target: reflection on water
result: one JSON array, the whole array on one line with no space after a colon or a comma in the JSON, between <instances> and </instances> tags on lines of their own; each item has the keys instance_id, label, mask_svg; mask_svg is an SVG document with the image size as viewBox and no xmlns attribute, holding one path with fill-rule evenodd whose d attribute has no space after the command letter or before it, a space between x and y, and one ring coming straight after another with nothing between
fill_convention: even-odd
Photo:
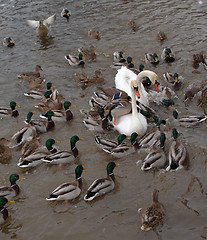
<instances>
[{"instance_id":1,"label":"reflection on water","mask_svg":"<svg viewBox=\"0 0 207 240\"><path fill-rule=\"evenodd\" d=\"M64 1L28 1L18 1L0 2L1 7L0 11L1 19L0 36L5 37L10 36L15 42L15 46L12 50L0 45L1 57L1 106L7 106L11 99L16 101L22 107L19 109L20 115L17 119L2 119L0 123L1 137L10 138L17 130L25 126L23 122L28 111L36 111L36 118L40 114L34 106L39 102L25 97L23 92L28 90L26 86L22 85L17 78L18 74L27 71L33 71L36 64L40 64L44 71L41 75L46 81L51 81L65 98L69 100L78 107L71 109L75 118L67 124L61 123L56 124L55 130L41 135L41 146L49 138L54 138L61 141L59 149L69 149L69 140L71 136L77 135L86 139L78 144L80 155L74 164L63 166L61 171L55 166L42 165L30 170L22 170L16 165L21 153L19 149L12 149L12 160L4 164L0 164L1 170L0 181L1 185L7 185L8 176L14 172L19 173L27 179L19 184L21 191L19 198L15 199L15 204L6 206L11 217L0 228L0 239L36 239L40 240L61 238L65 240L70 237L76 239L90 239L95 237L99 239L128 239L132 240L143 239L168 239L172 240L183 239L193 240L198 239L207 239L206 228L207 215L206 202L207 191L206 178L207 151L206 134L206 122L192 128L178 127L171 117L171 111L166 108L162 109L160 105L151 105L165 118L170 118L170 127L176 126L181 134L181 139L188 151L187 168L177 172L142 172L136 162L146 156L145 150L117 160L106 154L95 145L94 133L87 131L82 122L83 118L78 109L90 109L88 102L98 86L113 87L115 75L117 70L110 67L113 62L113 52L123 50L126 56L132 56L137 68L142 62L147 69L151 69L158 74L161 84L166 85L162 76L164 72L178 72L184 78L180 87L172 90L176 91L175 106L181 115L201 114L207 109L198 107L195 99L184 103L184 94L189 84L204 82L206 78L206 70L201 65L195 70L192 65L192 55L206 50L206 11L207 5L205 1L169 1L165 0L153 1L136 1L130 0L110 1L69 1L66 5ZM64 202L54 203L48 203L45 199L55 187L64 182L71 182L74 178L74 169L77 164L83 164L87 169L83 175L83 192L76 200L69 202L68 207ZM151 202L151 194L154 188L158 188L160 192L159 199L166 207L166 216L156 235L153 231L145 233L140 230L141 222L137 211L139 207L146 208ZM84 202L83 197L88 187L94 179L105 176L106 164L113 159L121 165L115 172L117 184L114 191L99 199L89 203ZM42 19L56 13L57 19L51 28L47 39L40 39L25 23L26 19ZM93 45L96 49L96 59L87 61L83 69L69 66L63 57L67 54L78 55L78 47L89 48ZM165 46L172 48L176 56L176 61L171 64L161 63L155 67L145 64L144 57L146 52L156 52L160 58L161 52ZM84 73L92 77L99 68L104 76L104 83L85 85L74 80L74 73ZM71 12L69 23L59 15L63 7L68 7ZM101 36L100 40L88 38L87 34L90 29L98 30ZM156 36L159 31L164 31L168 39L162 42L156 40ZM138 30L134 32L126 26L132 18L138 26ZM102 135L111 139L117 139L118 132L107 131Z\"/></svg>"},{"instance_id":2,"label":"reflection on water","mask_svg":"<svg viewBox=\"0 0 207 240\"><path fill-rule=\"evenodd\" d=\"M39 38L38 44L40 44L40 46L39 50L43 50L43 51L47 50L52 47L52 46L54 43L54 38L53 36L49 36L45 38Z\"/></svg>"}]
</instances>

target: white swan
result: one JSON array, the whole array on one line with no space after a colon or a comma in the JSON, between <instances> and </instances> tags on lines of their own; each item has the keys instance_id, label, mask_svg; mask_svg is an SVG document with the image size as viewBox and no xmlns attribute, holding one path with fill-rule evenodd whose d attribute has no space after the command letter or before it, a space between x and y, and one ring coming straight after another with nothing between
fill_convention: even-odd
<instances>
[{"instance_id":1,"label":"white swan","mask_svg":"<svg viewBox=\"0 0 207 240\"><path fill-rule=\"evenodd\" d=\"M138 82L135 80L134 80L130 82L131 88L131 94L130 94L132 98L132 113L127 114L122 116L117 119L117 122L114 127L120 134L126 134L124 135L129 136L134 132L135 132L140 135L142 135L146 133L147 129L147 121L145 117L140 113L137 110L135 93L138 89Z\"/></svg>"},{"instance_id":2,"label":"white swan","mask_svg":"<svg viewBox=\"0 0 207 240\"><path fill-rule=\"evenodd\" d=\"M149 106L148 94L143 85L141 82L144 77L148 77L153 84L154 84L157 91L158 93L159 91L158 87L159 81L159 77L154 72L147 70L142 71L137 75L132 71L126 67L122 65L121 69L118 70L118 72L115 77L115 82L116 88L126 92L128 95L132 97L131 94L131 84L130 86L131 81L136 79L138 82L138 87L140 95L139 99L138 100L143 104L147 106Z\"/></svg>"}]
</instances>

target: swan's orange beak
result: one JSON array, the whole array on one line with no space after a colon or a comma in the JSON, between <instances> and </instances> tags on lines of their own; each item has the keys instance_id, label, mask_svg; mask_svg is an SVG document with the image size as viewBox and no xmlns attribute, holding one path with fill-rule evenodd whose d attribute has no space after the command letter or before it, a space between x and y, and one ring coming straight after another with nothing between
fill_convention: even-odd
<instances>
[{"instance_id":1,"label":"swan's orange beak","mask_svg":"<svg viewBox=\"0 0 207 240\"><path fill-rule=\"evenodd\" d=\"M137 97L138 98L140 98L140 94L138 89L139 88L135 89L134 88L135 94Z\"/></svg>"},{"instance_id":2,"label":"swan's orange beak","mask_svg":"<svg viewBox=\"0 0 207 240\"><path fill-rule=\"evenodd\" d=\"M156 81L154 85L155 87L157 92L159 93L159 82Z\"/></svg>"}]
</instances>

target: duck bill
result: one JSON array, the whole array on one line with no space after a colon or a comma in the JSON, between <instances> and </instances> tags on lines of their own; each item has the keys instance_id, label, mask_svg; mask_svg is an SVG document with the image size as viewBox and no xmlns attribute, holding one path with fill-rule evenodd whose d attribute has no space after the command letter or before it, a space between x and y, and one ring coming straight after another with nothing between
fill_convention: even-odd
<instances>
[{"instance_id":1,"label":"duck bill","mask_svg":"<svg viewBox=\"0 0 207 240\"><path fill-rule=\"evenodd\" d=\"M71 103L71 107L76 107L76 105L72 104Z\"/></svg>"},{"instance_id":2,"label":"duck bill","mask_svg":"<svg viewBox=\"0 0 207 240\"><path fill-rule=\"evenodd\" d=\"M19 179L20 180L25 180L25 178L20 176Z\"/></svg>"},{"instance_id":3,"label":"duck bill","mask_svg":"<svg viewBox=\"0 0 207 240\"><path fill-rule=\"evenodd\" d=\"M14 201L8 200L7 204L8 203L16 203Z\"/></svg>"},{"instance_id":4,"label":"duck bill","mask_svg":"<svg viewBox=\"0 0 207 240\"><path fill-rule=\"evenodd\" d=\"M79 140L86 140L83 138L79 138Z\"/></svg>"},{"instance_id":5,"label":"duck bill","mask_svg":"<svg viewBox=\"0 0 207 240\"><path fill-rule=\"evenodd\" d=\"M20 105L16 104L16 107L20 108Z\"/></svg>"},{"instance_id":6,"label":"duck bill","mask_svg":"<svg viewBox=\"0 0 207 240\"><path fill-rule=\"evenodd\" d=\"M175 78L175 82L177 83L178 82L178 78L176 76Z\"/></svg>"},{"instance_id":7,"label":"duck bill","mask_svg":"<svg viewBox=\"0 0 207 240\"><path fill-rule=\"evenodd\" d=\"M140 94L138 89L137 91L135 88L134 92L135 90L135 94L137 98L140 98Z\"/></svg>"},{"instance_id":8,"label":"duck bill","mask_svg":"<svg viewBox=\"0 0 207 240\"><path fill-rule=\"evenodd\" d=\"M86 170L88 168L84 167L83 166L83 170Z\"/></svg>"},{"instance_id":9,"label":"duck bill","mask_svg":"<svg viewBox=\"0 0 207 240\"><path fill-rule=\"evenodd\" d=\"M56 141L55 139L55 143L58 144L60 143L60 141Z\"/></svg>"},{"instance_id":10,"label":"duck bill","mask_svg":"<svg viewBox=\"0 0 207 240\"><path fill-rule=\"evenodd\" d=\"M159 93L159 83L155 83L154 85L157 92Z\"/></svg>"},{"instance_id":11,"label":"duck bill","mask_svg":"<svg viewBox=\"0 0 207 240\"><path fill-rule=\"evenodd\" d=\"M52 84L51 87L54 88L56 87Z\"/></svg>"},{"instance_id":12,"label":"duck bill","mask_svg":"<svg viewBox=\"0 0 207 240\"><path fill-rule=\"evenodd\" d=\"M172 53L169 53L169 56L172 57Z\"/></svg>"},{"instance_id":13,"label":"duck bill","mask_svg":"<svg viewBox=\"0 0 207 240\"><path fill-rule=\"evenodd\" d=\"M117 167L121 165L120 164L116 164Z\"/></svg>"}]
</instances>

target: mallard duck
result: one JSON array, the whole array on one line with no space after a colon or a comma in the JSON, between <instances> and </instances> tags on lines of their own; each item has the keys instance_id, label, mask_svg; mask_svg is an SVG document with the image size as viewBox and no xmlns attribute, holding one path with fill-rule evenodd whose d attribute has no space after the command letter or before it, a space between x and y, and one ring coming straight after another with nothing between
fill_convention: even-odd
<instances>
[{"instance_id":1,"label":"mallard duck","mask_svg":"<svg viewBox=\"0 0 207 240\"><path fill-rule=\"evenodd\" d=\"M185 101L189 101L188 100L193 98L197 93L203 89L205 85L201 83L195 83L195 82L191 84L189 86L188 84L187 90L185 94L185 98L184 96Z\"/></svg>"},{"instance_id":2,"label":"mallard duck","mask_svg":"<svg viewBox=\"0 0 207 240\"><path fill-rule=\"evenodd\" d=\"M99 196L101 196L105 194L114 189L115 183L115 177L113 173L114 168L117 166L119 166L119 164L115 164L114 162L109 162L107 166L107 177L105 178L100 178L95 180L88 189L86 195L84 196L84 200L86 201L90 201Z\"/></svg>"},{"instance_id":3,"label":"mallard duck","mask_svg":"<svg viewBox=\"0 0 207 240\"><path fill-rule=\"evenodd\" d=\"M57 200L72 200L78 197L80 194L82 190L82 181L81 174L82 176L82 171L86 169L86 168L81 165L78 165L75 170L75 179L73 182L69 183L64 183L57 187L57 188L45 199L50 201Z\"/></svg>"},{"instance_id":4,"label":"mallard duck","mask_svg":"<svg viewBox=\"0 0 207 240\"><path fill-rule=\"evenodd\" d=\"M88 33L88 37L98 39L96 40L100 40L100 35L99 31L93 30L89 30Z\"/></svg>"},{"instance_id":5,"label":"mallard duck","mask_svg":"<svg viewBox=\"0 0 207 240\"><path fill-rule=\"evenodd\" d=\"M92 131L101 132L107 129L111 129L109 128L112 127L112 126L109 121L109 115L108 113L105 117L104 114L104 112L108 112L109 111L102 109L104 108L99 108L97 111L98 115L91 116L84 119L83 120L84 125L88 128L88 130Z\"/></svg>"},{"instance_id":6,"label":"mallard duck","mask_svg":"<svg viewBox=\"0 0 207 240\"><path fill-rule=\"evenodd\" d=\"M49 110L51 111L48 111L44 116L48 119L46 120L35 120L31 119L31 118L33 114L33 112L29 112L27 116L27 120L26 122L30 124L30 125L35 127L37 132L43 133L48 132L48 131L53 129L55 126L55 124L53 120L52 121L52 116L56 116L53 111Z\"/></svg>"},{"instance_id":7,"label":"mallard duck","mask_svg":"<svg viewBox=\"0 0 207 240\"><path fill-rule=\"evenodd\" d=\"M16 145L12 147L17 147L22 145L23 143L31 141L35 138L36 138L37 134L36 129L35 127L30 125L29 123L27 126L23 128L18 131L12 136L11 140L16 143Z\"/></svg>"},{"instance_id":8,"label":"mallard duck","mask_svg":"<svg viewBox=\"0 0 207 240\"><path fill-rule=\"evenodd\" d=\"M37 89L42 87L45 83L45 79L41 77L37 78L34 77L30 77L29 82L29 89Z\"/></svg>"},{"instance_id":9,"label":"mallard duck","mask_svg":"<svg viewBox=\"0 0 207 240\"><path fill-rule=\"evenodd\" d=\"M132 29L133 32L136 32L138 28L138 27L135 21L132 20L128 22L127 25L128 28Z\"/></svg>"},{"instance_id":10,"label":"mallard duck","mask_svg":"<svg viewBox=\"0 0 207 240\"><path fill-rule=\"evenodd\" d=\"M194 68L198 68L200 63L203 63L204 61L204 55L202 51L201 53L195 54L193 54L193 59L192 60L193 66Z\"/></svg>"},{"instance_id":11,"label":"mallard duck","mask_svg":"<svg viewBox=\"0 0 207 240\"><path fill-rule=\"evenodd\" d=\"M90 48L86 48L88 49L82 47L78 48L78 50L81 54L82 52L82 55L86 58L93 60L96 58L96 52L95 54L96 48L94 46L90 46Z\"/></svg>"},{"instance_id":12,"label":"mallard duck","mask_svg":"<svg viewBox=\"0 0 207 240\"><path fill-rule=\"evenodd\" d=\"M42 163L42 159L46 156L53 153L57 152L57 149L53 146L55 143L59 143L60 142L53 139L47 139L45 145L47 149L48 150L38 150L27 156L23 158L20 158L18 163L17 165L21 168L27 168L34 167Z\"/></svg>"},{"instance_id":13,"label":"mallard duck","mask_svg":"<svg viewBox=\"0 0 207 240\"><path fill-rule=\"evenodd\" d=\"M173 73L166 72L168 73L164 73L163 76L166 82L170 83L170 84L175 86L176 85L180 84L181 83L181 79L183 77L180 77L176 71L173 75Z\"/></svg>"},{"instance_id":14,"label":"mallard duck","mask_svg":"<svg viewBox=\"0 0 207 240\"><path fill-rule=\"evenodd\" d=\"M166 40L167 38L166 34L164 32L160 31L157 33L156 39L162 41Z\"/></svg>"},{"instance_id":15,"label":"mallard duck","mask_svg":"<svg viewBox=\"0 0 207 240\"><path fill-rule=\"evenodd\" d=\"M21 155L19 161L20 162L22 162L23 159L30 155L34 152L36 151L36 150L39 146L40 145L39 138L35 137L37 138L35 138L31 141L27 142L24 143L21 150Z\"/></svg>"},{"instance_id":16,"label":"mallard duck","mask_svg":"<svg viewBox=\"0 0 207 240\"><path fill-rule=\"evenodd\" d=\"M183 166L183 165L186 158L186 149L182 143L177 139L178 135L177 129L175 128L173 128L172 132L174 140L173 141L170 146L168 158L169 158L169 164L167 168L166 167L166 171L173 170L178 170L184 167Z\"/></svg>"},{"instance_id":17,"label":"mallard duck","mask_svg":"<svg viewBox=\"0 0 207 240\"><path fill-rule=\"evenodd\" d=\"M113 53L114 59L114 63L121 63L126 62L126 58L125 60L124 55L123 51L121 51L117 52L119 51Z\"/></svg>"},{"instance_id":18,"label":"mallard duck","mask_svg":"<svg viewBox=\"0 0 207 240\"><path fill-rule=\"evenodd\" d=\"M4 209L4 205L6 205L8 203L14 203L14 201L11 201L4 197L1 197L0 200L0 214L1 212L0 220L0 224L4 223L5 221L8 217L8 211L5 207Z\"/></svg>"},{"instance_id":19,"label":"mallard duck","mask_svg":"<svg viewBox=\"0 0 207 240\"><path fill-rule=\"evenodd\" d=\"M82 53L81 52L78 54L78 58L77 56L70 55L70 54L66 56L65 57L66 60L68 61L69 65L74 66L79 66L77 65L83 66L85 63L84 59L85 59Z\"/></svg>"},{"instance_id":20,"label":"mallard duck","mask_svg":"<svg viewBox=\"0 0 207 240\"><path fill-rule=\"evenodd\" d=\"M85 140L82 138L77 137L79 136L73 136L72 138L71 136L70 143L71 147L71 151L66 151L62 150L58 151L55 153L49 155L45 157L44 156L43 162L49 163L52 164L57 164L70 163L74 161L77 158L78 154L78 150L76 146L76 143L80 140Z\"/></svg>"},{"instance_id":21,"label":"mallard duck","mask_svg":"<svg viewBox=\"0 0 207 240\"><path fill-rule=\"evenodd\" d=\"M40 71L44 71L43 70L40 65L36 65L35 70L35 72L26 72L18 75L18 78L23 78L21 79L30 81L30 79L35 80L33 79L40 78Z\"/></svg>"},{"instance_id":22,"label":"mallard duck","mask_svg":"<svg viewBox=\"0 0 207 240\"><path fill-rule=\"evenodd\" d=\"M207 86L205 86L198 92L197 97L197 102L198 106L202 107L206 106L207 102Z\"/></svg>"},{"instance_id":23,"label":"mallard duck","mask_svg":"<svg viewBox=\"0 0 207 240\"><path fill-rule=\"evenodd\" d=\"M45 92L44 90L33 90L31 91L23 94L26 96L30 97L34 99L43 99ZM51 91L50 92L52 95L52 91L51 88L55 88L55 87L51 82L47 82L46 85L47 91Z\"/></svg>"},{"instance_id":24,"label":"mallard duck","mask_svg":"<svg viewBox=\"0 0 207 240\"><path fill-rule=\"evenodd\" d=\"M147 130L147 122L145 117L140 113L137 110L135 95L135 92L137 95L138 89L138 83L136 80L132 80L130 84L131 84L131 88L132 104L132 113L127 114L122 116L117 119L117 122L115 126L114 124L114 129L118 131L121 134L126 134L124 135L129 136L134 132L135 132L140 135L144 135Z\"/></svg>"},{"instance_id":25,"label":"mallard duck","mask_svg":"<svg viewBox=\"0 0 207 240\"><path fill-rule=\"evenodd\" d=\"M95 141L98 147L100 147L101 149L105 148L103 149L111 149L115 148L119 146L123 143L124 139L126 139L127 136L124 134L120 134L117 139L117 142L106 138L103 138L97 135L95 137Z\"/></svg>"},{"instance_id":26,"label":"mallard duck","mask_svg":"<svg viewBox=\"0 0 207 240\"><path fill-rule=\"evenodd\" d=\"M56 14L53 15L42 21L32 20L27 20L28 25L31 26L31 27L36 29L38 33L40 38L46 38L49 30L48 30L51 24L53 24L56 19Z\"/></svg>"},{"instance_id":27,"label":"mallard duck","mask_svg":"<svg viewBox=\"0 0 207 240\"><path fill-rule=\"evenodd\" d=\"M86 73L75 73L74 75L74 79L79 82L88 83L89 79L89 78Z\"/></svg>"},{"instance_id":28,"label":"mallard duck","mask_svg":"<svg viewBox=\"0 0 207 240\"><path fill-rule=\"evenodd\" d=\"M135 152L137 150L138 146L137 141L136 143L136 139L138 135L135 131L134 133L131 134L130 139L131 144L129 145L122 144L117 146L118 147L112 148L103 148L103 150L112 156L117 158L121 158L122 157L130 154Z\"/></svg>"},{"instance_id":29,"label":"mallard duck","mask_svg":"<svg viewBox=\"0 0 207 240\"><path fill-rule=\"evenodd\" d=\"M2 163L6 160L8 160L11 156L11 150L7 145L8 141L9 142L8 140L4 138L0 138L0 162Z\"/></svg>"},{"instance_id":30,"label":"mallard duck","mask_svg":"<svg viewBox=\"0 0 207 240\"><path fill-rule=\"evenodd\" d=\"M12 101L10 103L10 108L8 108L0 107L0 115L1 117L10 116L15 117L19 116L19 114L18 110L14 109L17 107L21 108L20 107L16 102Z\"/></svg>"},{"instance_id":31,"label":"mallard duck","mask_svg":"<svg viewBox=\"0 0 207 240\"><path fill-rule=\"evenodd\" d=\"M165 213L165 209L163 205L163 204L158 201L158 196L159 190L155 189L154 190L152 196L153 200L151 205L147 208L146 208L142 214L141 219L142 224L141 229L141 230L146 231L148 231L155 228L162 220Z\"/></svg>"},{"instance_id":32,"label":"mallard duck","mask_svg":"<svg viewBox=\"0 0 207 240\"><path fill-rule=\"evenodd\" d=\"M134 62L131 56L128 56L126 60L127 61L118 62L114 62L112 68L118 68L118 69L122 67L123 66L127 67L128 68L132 69L136 71L139 71L133 67L136 67L134 66Z\"/></svg>"},{"instance_id":33,"label":"mallard duck","mask_svg":"<svg viewBox=\"0 0 207 240\"><path fill-rule=\"evenodd\" d=\"M36 105L35 106L35 107L44 112L46 112L50 110L62 110L63 105L61 101L64 97L58 94L60 93L55 89L51 94L51 91L46 91L44 94L44 96L41 102Z\"/></svg>"},{"instance_id":34,"label":"mallard duck","mask_svg":"<svg viewBox=\"0 0 207 240\"><path fill-rule=\"evenodd\" d=\"M148 94L145 89L142 83L142 79L145 77L148 77L155 87L157 92L159 92L159 87L158 89L159 81L159 77L153 72L148 70L142 71L137 75L134 72L127 68L123 66L118 71L115 78L115 84L117 89L124 91L131 97L131 85L130 85L132 80L136 80L138 83L138 87L139 93L138 100L143 104L148 106L149 105Z\"/></svg>"},{"instance_id":35,"label":"mallard duck","mask_svg":"<svg viewBox=\"0 0 207 240\"><path fill-rule=\"evenodd\" d=\"M181 126L188 127L194 126L200 123L205 121L207 118L207 116L205 115L196 115L198 116L192 115L186 116L179 118L178 117L178 112L175 110L173 110L173 117L179 122Z\"/></svg>"},{"instance_id":36,"label":"mallard duck","mask_svg":"<svg viewBox=\"0 0 207 240\"><path fill-rule=\"evenodd\" d=\"M162 99L162 104L166 106L171 109L172 109L175 104L174 100L170 99Z\"/></svg>"},{"instance_id":37,"label":"mallard duck","mask_svg":"<svg viewBox=\"0 0 207 240\"><path fill-rule=\"evenodd\" d=\"M70 103L72 102L68 101L65 101L63 105L64 109L65 110L53 110L54 115L52 116L52 120L57 121L69 121L73 119L73 114L70 110L69 108L71 107L75 107L76 106ZM44 118L48 116L45 116L45 113L44 115L40 115L40 117Z\"/></svg>"},{"instance_id":38,"label":"mallard duck","mask_svg":"<svg viewBox=\"0 0 207 240\"><path fill-rule=\"evenodd\" d=\"M90 79L89 77L88 83L90 84L91 83L100 83L104 81L104 76L100 70L96 70L94 73L94 77L93 75Z\"/></svg>"},{"instance_id":39,"label":"mallard duck","mask_svg":"<svg viewBox=\"0 0 207 240\"><path fill-rule=\"evenodd\" d=\"M155 169L163 168L166 163L166 156L163 149L164 149L164 145L166 138L166 137L165 133L161 133L160 136L159 141L160 139L160 145L158 149L153 149L145 158L142 165L141 170L146 171L146 170Z\"/></svg>"},{"instance_id":40,"label":"mallard duck","mask_svg":"<svg viewBox=\"0 0 207 240\"><path fill-rule=\"evenodd\" d=\"M156 122L156 127L155 127L149 132L144 135L138 142L139 147L146 148L151 148L156 146L161 134L161 132L160 128L161 124L165 125L166 123L166 121L164 120L156 120L157 116L154 117L155 124Z\"/></svg>"},{"instance_id":41,"label":"mallard duck","mask_svg":"<svg viewBox=\"0 0 207 240\"><path fill-rule=\"evenodd\" d=\"M4 46L9 47L14 47L14 44L15 46L13 39L12 41L11 37L6 37L5 39L4 37L3 44Z\"/></svg>"},{"instance_id":42,"label":"mallard duck","mask_svg":"<svg viewBox=\"0 0 207 240\"><path fill-rule=\"evenodd\" d=\"M151 54L153 53L146 53L145 56L145 62L148 63L155 65L157 65L159 62L158 55L155 53Z\"/></svg>"},{"instance_id":43,"label":"mallard duck","mask_svg":"<svg viewBox=\"0 0 207 240\"><path fill-rule=\"evenodd\" d=\"M161 57L161 59L165 61L166 62L170 63L175 61L175 56L171 49L166 47L165 47L162 52Z\"/></svg>"},{"instance_id":44,"label":"mallard duck","mask_svg":"<svg viewBox=\"0 0 207 240\"><path fill-rule=\"evenodd\" d=\"M67 20L68 22L69 20L70 15L71 17L71 12L66 8L63 8L61 12L61 17L65 17Z\"/></svg>"},{"instance_id":45,"label":"mallard duck","mask_svg":"<svg viewBox=\"0 0 207 240\"><path fill-rule=\"evenodd\" d=\"M12 186L8 187L6 186L1 186L0 189L0 197L12 198L16 196L20 193L20 189L18 185L16 183L17 180L24 180L25 178L20 176L17 174L11 174L9 178L10 184Z\"/></svg>"}]
</instances>

